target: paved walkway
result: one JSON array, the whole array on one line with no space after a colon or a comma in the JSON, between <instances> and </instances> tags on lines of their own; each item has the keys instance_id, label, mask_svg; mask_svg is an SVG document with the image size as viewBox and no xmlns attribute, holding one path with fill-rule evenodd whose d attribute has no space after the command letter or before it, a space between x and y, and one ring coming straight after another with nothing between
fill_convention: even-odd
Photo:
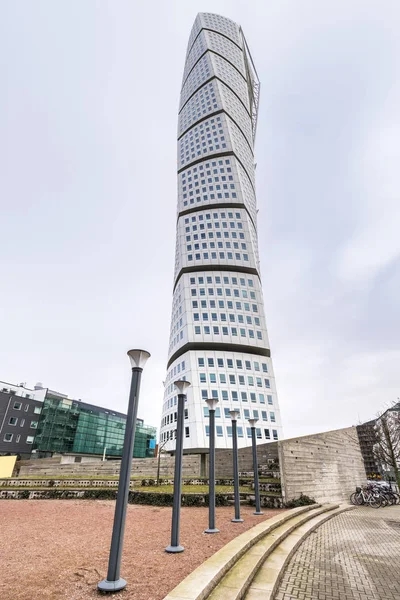
<instances>
[{"instance_id":1,"label":"paved walkway","mask_svg":"<svg viewBox=\"0 0 400 600\"><path fill-rule=\"evenodd\" d=\"M313 532L300 547L291 560L285 573L278 591L275 596L275 600L400 600L400 506L376 509L361 507L333 518Z\"/></svg>"}]
</instances>

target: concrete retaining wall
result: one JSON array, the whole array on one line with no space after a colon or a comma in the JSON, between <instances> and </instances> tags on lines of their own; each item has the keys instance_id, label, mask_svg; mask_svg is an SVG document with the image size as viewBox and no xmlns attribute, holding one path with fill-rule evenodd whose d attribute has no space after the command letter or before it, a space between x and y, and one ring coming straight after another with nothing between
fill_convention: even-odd
<instances>
[{"instance_id":1,"label":"concrete retaining wall","mask_svg":"<svg viewBox=\"0 0 400 600\"><path fill-rule=\"evenodd\" d=\"M33 477L48 476L52 477L69 476L89 477L102 476L118 476L120 468L120 460L114 460L99 462L60 464L60 459L56 460L52 459L37 459L29 461L23 461L18 476L22 478L25 477ZM148 458L144 459L132 459L132 476L156 478L157 474L158 458ZM183 455L183 477L189 477L194 476L201 477L201 455ZM165 477L173 476L174 470L175 458L166 454L162 454L160 464L160 476Z\"/></svg>"},{"instance_id":2,"label":"concrete retaining wall","mask_svg":"<svg viewBox=\"0 0 400 600\"><path fill-rule=\"evenodd\" d=\"M312 497L318 502L329 502L348 501L350 494L355 491L355 487L364 484L366 479L364 465L358 439L356 428L352 427L308 436L285 440L278 442L279 459L281 472L282 495L286 501L297 498L302 494Z\"/></svg>"},{"instance_id":3,"label":"concrete retaining wall","mask_svg":"<svg viewBox=\"0 0 400 600\"><path fill-rule=\"evenodd\" d=\"M277 467L273 468L273 461L278 461L278 442L262 444L257 446L257 451L258 463L261 470L266 472L271 471L275 471L275 473L270 472L271 476L279 476ZM233 461L232 450L217 449L215 463L216 477L233 477ZM244 474L247 473L253 473L252 447L238 449L238 454L239 472ZM207 461L207 474L208 472L208 459Z\"/></svg>"}]
</instances>

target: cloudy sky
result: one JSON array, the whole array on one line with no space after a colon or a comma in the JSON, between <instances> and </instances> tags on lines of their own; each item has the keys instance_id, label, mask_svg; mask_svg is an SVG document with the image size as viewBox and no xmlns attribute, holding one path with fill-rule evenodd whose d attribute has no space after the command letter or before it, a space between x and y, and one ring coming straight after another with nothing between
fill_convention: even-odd
<instances>
[{"instance_id":1,"label":"cloudy sky","mask_svg":"<svg viewBox=\"0 0 400 600\"><path fill-rule=\"evenodd\" d=\"M192 0L140 2L133 0L3 0L0 4L0 161L1 244L0 249L0 380L31 385L39 381L74 398L126 411L130 374L126 350L141 346L153 354L144 371L139 416L159 427L168 343L175 241L177 109L187 41L197 11L216 12L242 23L263 86L256 146L260 252L267 319L284 430L287 437L351 425L372 417L378 409L400 396L400 166L400 5L397 0L246 0Z\"/></svg>"}]
</instances>

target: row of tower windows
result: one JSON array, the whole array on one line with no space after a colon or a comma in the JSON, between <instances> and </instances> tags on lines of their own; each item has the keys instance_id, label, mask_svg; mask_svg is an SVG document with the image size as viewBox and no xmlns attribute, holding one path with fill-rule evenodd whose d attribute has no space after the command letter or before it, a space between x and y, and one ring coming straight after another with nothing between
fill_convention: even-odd
<instances>
[{"instance_id":1,"label":"row of tower windows","mask_svg":"<svg viewBox=\"0 0 400 600\"><path fill-rule=\"evenodd\" d=\"M203 253L189 254L187 256L188 261L199 260L217 260L217 253L215 252L208 253L207 251ZM236 252L234 257L232 252L226 252L226 258L224 252L218 252L218 258L223 260L227 259L228 260L233 260L234 258L237 260L249 261L249 257L247 253L242 255Z\"/></svg>"},{"instance_id":2,"label":"row of tower windows","mask_svg":"<svg viewBox=\"0 0 400 600\"><path fill-rule=\"evenodd\" d=\"M174 378L182 372L182 374L185 370L185 361L181 361L183 362L179 363L172 368L168 373L166 377L166 381L168 381L172 378Z\"/></svg>"},{"instance_id":3,"label":"row of tower windows","mask_svg":"<svg viewBox=\"0 0 400 600\"><path fill-rule=\"evenodd\" d=\"M242 418L240 410L237 410L237 420L244 420L252 418L257 419L261 418L263 421L275 423L276 422L275 413L270 410L268 420L268 412L264 410L255 409L251 411L248 409L243 409L243 416ZM161 423L161 427L177 422L177 411L168 414L163 417ZM229 406L228 407L223 408L223 417L230 420L231 418ZM209 408L205 405L203 408L203 416L208 419L209 416ZM215 418L221 418L221 408L217 407L215 410ZM184 410L184 418L186 421L189 417L189 412L186 407Z\"/></svg>"},{"instance_id":4,"label":"row of tower windows","mask_svg":"<svg viewBox=\"0 0 400 600\"><path fill-rule=\"evenodd\" d=\"M251 309L250 308L250 304L246 303L236 302L235 305L236 310L243 311L242 305L245 311L250 312L252 311L258 313L258 308L256 304L252 304ZM216 301L212 300L209 300L209 308L216 308ZM227 309L233 310L233 301L227 301ZM218 301L218 308L224 308L223 303L225 301ZM197 301L192 301L192 308L198 308ZM200 306L203 308L203 305Z\"/></svg>"},{"instance_id":5,"label":"row of tower windows","mask_svg":"<svg viewBox=\"0 0 400 600\"><path fill-rule=\"evenodd\" d=\"M250 418L259 419L261 412L261 417L263 421L268 421L268 412L263 410L261 411L255 409L251 411L248 409L243 409L243 419L248 419ZM228 419L232 418L231 417L230 412L230 407L225 407L223 416ZM221 418L221 408L217 407L215 410L215 418ZM209 415L209 409L206 405L203 409L203 416L207 418ZM272 422L276 422L275 415L274 411L269 413L271 423ZM239 410L237 410L237 419L241 421L241 414Z\"/></svg>"},{"instance_id":6,"label":"row of tower windows","mask_svg":"<svg viewBox=\"0 0 400 600\"><path fill-rule=\"evenodd\" d=\"M235 323L236 321L241 324L245 324L252 325L252 317L247 315L246 316L239 314L231 313L225 314L227 313L211 313L211 316L207 313L201 313L193 313L193 319L195 322L200 320L205 321L218 321L227 322L229 317L229 323ZM254 324L260 327L260 321L258 317L254 317Z\"/></svg>"},{"instance_id":7,"label":"row of tower windows","mask_svg":"<svg viewBox=\"0 0 400 600\"><path fill-rule=\"evenodd\" d=\"M262 332L257 330L256 332L251 329L239 328L239 330L235 327L230 328L226 327L213 326L212 328L209 326L205 326L202 328L199 326L195 326L194 331L195 335L201 335L202 333L205 335L211 335L212 332L215 335L221 335L226 336L230 335L237 338L240 333L240 337L247 338L247 334L250 339L255 339L255 333L258 340L263 340Z\"/></svg>"},{"instance_id":8,"label":"row of tower windows","mask_svg":"<svg viewBox=\"0 0 400 600\"><path fill-rule=\"evenodd\" d=\"M223 288L218 287L214 289L215 288L197 288L191 287L191 296L194 297L198 295L200 296L204 296L207 294L210 296L214 295L214 291L216 296L223 296L225 292L225 297L238 297L240 296L238 287L232 289L227 287ZM241 302L235 302L235 308L238 310L242 310L242 306ZM250 306L248 303L244 303L244 308L246 311L250 311ZM253 312L257 312L257 305L252 305ZM250 291L250 296L252 300L253 298L254 292ZM227 307L233 309L233 305L231 306L228 302ZM242 293L243 297L246 297L243 291L246 292L246 290L242 290ZM224 308L224 306L219 304L220 308Z\"/></svg>"},{"instance_id":9,"label":"row of tower windows","mask_svg":"<svg viewBox=\"0 0 400 600\"><path fill-rule=\"evenodd\" d=\"M216 433L217 437L223 437L223 430L222 426L216 425ZM239 439L244 437L243 433L243 429L241 426L237 426L237 434ZM256 428L256 439L262 439L262 432L261 428ZM270 440L271 438L269 429L264 429L264 435L265 439ZM232 437L232 426L227 426L226 429L227 433L227 437ZM274 442L278 440L278 434L277 430L272 430L273 438ZM246 433L248 438L251 438L252 436L250 427L246 427ZM205 424L205 431L207 438L209 435L209 426Z\"/></svg>"},{"instance_id":10,"label":"row of tower windows","mask_svg":"<svg viewBox=\"0 0 400 600\"><path fill-rule=\"evenodd\" d=\"M172 429L161 433L160 438L162 442L176 439L176 429ZM216 425L216 437L224 437L223 426L219 425ZM244 438L243 430L243 426L237 426L237 434L238 438ZM264 438L267 440L271 440L270 429L264 429ZM262 439L262 428L256 428L256 439ZM226 433L227 437L232 437L232 426L226 426ZM273 429L272 432L273 440L276 441L278 440L278 434L277 430ZM188 438L190 437L190 429L188 425L185 429L185 437ZM252 438L251 428L246 428L246 434L248 438ZM209 436L209 426L205 424L205 433L208 438Z\"/></svg>"},{"instance_id":11,"label":"row of tower windows","mask_svg":"<svg viewBox=\"0 0 400 600\"><path fill-rule=\"evenodd\" d=\"M214 214L209 213L197 215L192 216L191 218L187 217L185 219L185 225L189 224L190 222L194 223L203 221L205 216L205 220L211 220L211 218L216 219L232 219L236 218L236 219L240 220L243 216L239 212L235 213L235 217L234 217L232 212L225 213L224 211L220 213L212 213ZM235 228L235 221L230 223L231 228ZM199 228L204 230L204 224L200 223ZM223 227L226 228L227 226L226 222L223 222ZM207 227L210 228L209 225L211 224L207 224ZM196 227L193 224L192 227ZM228 214L228 217L225 215Z\"/></svg>"},{"instance_id":12,"label":"row of tower windows","mask_svg":"<svg viewBox=\"0 0 400 600\"><path fill-rule=\"evenodd\" d=\"M209 242L209 249L215 249L216 247L220 249L224 248L223 242L217 242L217 246L215 242ZM192 246L190 243L186 247L187 252L195 251L200 249L200 245L201 244L197 243ZM247 250L247 246L246 243L241 243L241 249L238 242L233 242L233 249L240 250L238 249ZM231 242L225 242L225 248L229 250L232 248ZM208 249L208 245L205 241L201 245L201 249Z\"/></svg>"},{"instance_id":13,"label":"row of tower windows","mask_svg":"<svg viewBox=\"0 0 400 600\"><path fill-rule=\"evenodd\" d=\"M203 240L207 238L213 239L215 233L215 238L220 239L223 237L226 239L232 238L238 240L236 231L229 231L219 232L221 231L213 232L212 231L207 233L201 233L199 239L199 234L193 234L193 240L196 241L200 239ZM239 239L245 239L245 236L243 232L239 232ZM186 238L186 242L190 242L192 238L189 234Z\"/></svg>"},{"instance_id":14,"label":"row of tower windows","mask_svg":"<svg viewBox=\"0 0 400 600\"><path fill-rule=\"evenodd\" d=\"M230 158L221 159L204 163L201 164L185 171L181 175L182 185L186 185L186 177L189 184L192 180L191 175L193 175L193 180L197 180L199 176L204 177L204 172L206 169L206 175L209 176L211 175L211 167L213 167L213 174L215 175L219 173L221 174L225 172L223 165L230 165L231 163ZM227 167L226 170L229 174L232 171L231 167ZM214 168L218 166L218 169Z\"/></svg>"},{"instance_id":15,"label":"row of tower windows","mask_svg":"<svg viewBox=\"0 0 400 600\"><path fill-rule=\"evenodd\" d=\"M241 370L244 368L247 370L253 370L260 373L260 364L257 360L253 362L253 368L250 360L246 360L236 359L236 369ZM213 369L215 365L219 368L224 368L224 358L217 358L216 361L211 357L207 357L207 366ZM202 357L198 357L198 367L202 368L206 366L206 359ZM235 368L234 359L226 359L226 364L228 368ZM261 369L263 373L268 373L268 368L267 363L261 363Z\"/></svg>"},{"instance_id":16,"label":"row of tower windows","mask_svg":"<svg viewBox=\"0 0 400 600\"><path fill-rule=\"evenodd\" d=\"M214 175L214 177L208 176L207 179L202 179L199 181L195 181L194 183L184 184L182 188L183 193L189 190L193 190L197 193L198 190L195 189L202 185L206 185L206 183L211 184L215 183L215 184L219 184L220 182L233 181L233 175ZM231 189L234 189L234 184L230 184ZM217 185L216 185L216 189L221 189ZM211 174L211 170L206 172ZM224 169L219 170L223 173ZM223 187L223 189L228 189L227 187ZM195 178L199 177L196 174ZM218 171L216 168L215 170L217 173ZM230 168L227 169L231 172ZM190 176L188 180L191 180ZM214 189L209 187L208 189Z\"/></svg>"},{"instance_id":17,"label":"row of tower windows","mask_svg":"<svg viewBox=\"0 0 400 600\"><path fill-rule=\"evenodd\" d=\"M263 382L261 377L247 376L247 384L244 375L237 375L239 385L244 385L252 387L256 386L259 387L263 387ZM236 385L236 375L230 374L220 373L218 374L219 384L227 384L229 381L229 384ZM207 383L207 374L210 383L217 383L217 373L200 373L199 376L200 383ZM264 379L264 385L266 388L270 388L270 383L269 379Z\"/></svg>"},{"instance_id":18,"label":"row of tower windows","mask_svg":"<svg viewBox=\"0 0 400 600\"><path fill-rule=\"evenodd\" d=\"M249 392L247 397L247 392L241 392L239 397L239 393L237 390L220 390L222 401L229 401L229 391L231 395L231 400L238 403L239 399L243 402L248 402L248 398L251 403L258 403L262 405L268 404L269 406L273 406L273 399L272 395L267 395L265 399L264 393ZM210 390L212 391L201 389L201 399L206 400L211 397L215 399L219 399L219 395L218 390ZM164 402L163 408L163 412L177 405L177 394ZM172 391L176 391L172 383Z\"/></svg>"},{"instance_id":19,"label":"row of tower windows","mask_svg":"<svg viewBox=\"0 0 400 600\"><path fill-rule=\"evenodd\" d=\"M247 323L249 324L253 323L251 322L252 317L247 315L244 317L242 315L235 313L237 314L229 314L229 322L235 322L235 315L239 323L244 323L244 318L245 318ZM209 300L209 308L213 309L217 308L215 300ZM200 301L200 308L207 308L207 301L204 300ZM198 309L199 305L198 301L192 301L192 309ZM218 308L224 309L224 301L218 301ZM227 302L227 307L233 310L233 302ZM258 317L254 317L254 321L256 325L259 325ZM220 313L221 317L221 320L226 320L226 318L221 316L225 313ZM253 310L254 312L258 312L254 308L257 305L253 305ZM213 315L211 320L214 320Z\"/></svg>"},{"instance_id":20,"label":"row of tower windows","mask_svg":"<svg viewBox=\"0 0 400 600\"><path fill-rule=\"evenodd\" d=\"M191 225L185 227L185 232L188 233L191 231L193 232L198 230L202 230L207 229L213 229L211 228L220 229L220 221L212 221L214 222L201 223L197 226L196 224L189 226ZM243 229L243 225L241 221L236 222L234 221L229 221L229 226L232 230L237 226L238 229ZM221 227L225 229L228 228L228 221L221 221Z\"/></svg>"},{"instance_id":21,"label":"row of tower windows","mask_svg":"<svg viewBox=\"0 0 400 600\"><path fill-rule=\"evenodd\" d=\"M206 284L213 284L213 276L208 276L204 277L202 276L197 277L197 283L202 286L206 280ZM215 283L219 284L223 283L225 285L229 285L230 281L229 276L215 276ZM245 278L231 277L231 281L232 285L238 285L238 281L241 286L245 286L246 282ZM190 285L196 285L196 278L191 276L190 281ZM254 283L252 279L248 279L247 283L249 287L254 287Z\"/></svg>"}]
</instances>

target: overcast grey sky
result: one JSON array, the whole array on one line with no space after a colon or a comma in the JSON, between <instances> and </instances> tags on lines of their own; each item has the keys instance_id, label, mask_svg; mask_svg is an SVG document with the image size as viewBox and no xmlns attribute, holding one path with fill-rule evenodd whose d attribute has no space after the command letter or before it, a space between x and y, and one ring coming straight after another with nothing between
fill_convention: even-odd
<instances>
[{"instance_id":1,"label":"overcast grey sky","mask_svg":"<svg viewBox=\"0 0 400 600\"><path fill-rule=\"evenodd\" d=\"M0 201L1 205L0 296L0 380L33 384L37 381L75 398L126 411L130 374L126 350L141 346L153 354L144 371L139 416L159 427L169 333L175 241L176 187L176 135L178 102L188 36L197 12L216 12L239 22L244 29L261 81L261 103L256 147L260 253L267 320L284 430L287 437L347 426L372 417L381 406L399 397L400 218L400 3L396 0L175 1L97 0L0 1Z\"/></svg>"}]
</instances>

